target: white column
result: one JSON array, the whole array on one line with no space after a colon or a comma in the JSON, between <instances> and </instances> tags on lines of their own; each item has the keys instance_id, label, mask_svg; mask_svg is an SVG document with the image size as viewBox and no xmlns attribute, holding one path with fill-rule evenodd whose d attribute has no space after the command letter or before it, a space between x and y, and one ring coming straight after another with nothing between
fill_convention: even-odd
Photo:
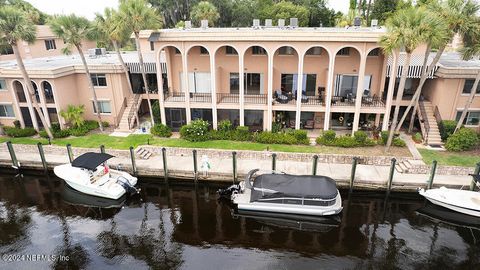
<instances>
[{"instance_id":1,"label":"white column","mask_svg":"<svg viewBox=\"0 0 480 270\"><path fill-rule=\"evenodd\" d=\"M398 65L398 60L399 56L397 51L391 55L393 59L390 69L390 75L387 93L386 102L385 112L382 125L382 131L384 131L388 130L388 126L389 122L391 109L393 98L395 84ZM386 74L383 75L386 76Z\"/></svg>"},{"instance_id":2,"label":"white column","mask_svg":"<svg viewBox=\"0 0 480 270\"><path fill-rule=\"evenodd\" d=\"M237 52L239 53L239 114L240 126L244 126L244 120L245 116L244 111L244 87L245 89L244 80L244 59L245 51L241 52Z\"/></svg>"},{"instance_id":3,"label":"white column","mask_svg":"<svg viewBox=\"0 0 480 270\"><path fill-rule=\"evenodd\" d=\"M298 65L297 86L297 95L296 106L295 129L300 129L301 111L301 103L303 80L303 67L304 61L303 52L302 54L298 53L298 57L299 57L298 61Z\"/></svg>"},{"instance_id":4,"label":"white column","mask_svg":"<svg viewBox=\"0 0 480 270\"><path fill-rule=\"evenodd\" d=\"M188 72L188 55L184 45L183 49L182 58L183 82L182 86L183 85L184 89L183 89L185 97L185 101L186 119L188 125L191 121L190 99L190 94L189 89L190 89L189 85Z\"/></svg>"},{"instance_id":5,"label":"white column","mask_svg":"<svg viewBox=\"0 0 480 270\"><path fill-rule=\"evenodd\" d=\"M273 89L273 63L274 53L276 52L268 52L268 69L267 94L267 108L268 116L266 120L267 122L267 130L270 131L272 130L272 109Z\"/></svg>"},{"instance_id":6,"label":"white column","mask_svg":"<svg viewBox=\"0 0 480 270\"><path fill-rule=\"evenodd\" d=\"M158 94L160 111L161 123L165 125L166 125L166 121L165 110L164 102L163 83L163 70L162 72L161 67L160 58L161 50L159 50L159 54L156 57L156 68L157 82Z\"/></svg>"},{"instance_id":7,"label":"white column","mask_svg":"<svg viewBox=\"0 0 480 270\"><path fill-rule=\"evenodd\" d=\"M211 93L212 111L212 115L213 129L217 129L217 122L218 124L217 116L217 112L216 91L216 78L215 57L215 52L210 51L210 63L211 83Z\"/></svg>"},{"instance_id":8,"label":"white column","mask_svg":"<svg viewBox=\"0 0 480 270\"><path fill-rule=\"evenodd\" d=\"M335 54L329 56L329 64L327 82L327 90L326 88L327 93L325 102L326 106L325 116L324 121L324 130L328 130L330 126L331 106L331 102L333 91L334 70L335 62Z\"/></svg>"},{"instance_id":9,"label":"white column","mask_svg":"<svg viewBox=\"0 0 480 270\"><path fill-rule=\"evenodd\" d=\"M352 127L352 136L354 132L358 130L359 121L360 117L360 113L362 98L364 90L364 81L365 73L366 61L367 57L363 51L361 54L360 61L360 65L357 82L357 86L355 102L355 108L354 119Z\"/></svg>"},{"instance_id":10,"label":"white column","mask_svg":"<svg viewBox=\"0 0 480 270\"><path fill-rule=\"evenodd\" d=\"M48 127L51 127L51 124L49 116L48 111L46 104L46 99L44 94L44 90L42 84L43 84L42 82L38 85L37 83L37 89L39 94L40 100L40 104L39 104L42 109L43 114L45 118L46 123Z\"/></svg>"}]
</instances>

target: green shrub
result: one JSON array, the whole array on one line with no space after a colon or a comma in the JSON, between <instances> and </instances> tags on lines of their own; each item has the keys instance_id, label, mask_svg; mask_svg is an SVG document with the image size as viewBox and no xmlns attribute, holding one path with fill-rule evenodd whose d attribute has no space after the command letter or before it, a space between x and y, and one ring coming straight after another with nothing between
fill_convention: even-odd
<instances>
[{"instance_id":1,"label":"green shrub","mask_svg":"<svg viewBox=\"0 0 480 270\"><path fill-rule=\"evenodd\" d=\"M47 133L46 130L42 129L42 131L41 129L39 133L38 133L40 137L45 138L49 138Z\"/></svg>"},{"instance_id":2,"label":"green shrub","mask_svg":"<svg viewBox=\"0 0 480 270\"><path fill-rule=\"evenodd\" d=\"M193 120L190 124L182 126L180 130L180 134L183 139L194 142L203 141L209 140L209 129L208 131L209 124L208 122L201 119Z\"/></svg>"},{"instance_id":3,"label":"green shrub","mask_svg":"<svg viewBox=\"0 0 480 270\"><path fill-rule=\"evenodd\" d=\"M83 105L76 106L74 105L68 105L66 110L61 110L59 114L68 122L70 123L72 127L76 127L83 126L85 121L84 120L83 115L85 111L85 106Z\"/></svg>"},{"instance_id":4,"label":"green shrub","mask_svg":"<svg viewBox=\"0 0 480 270\"><path fill-rule=\"evenodd\" d=\"M354 138L358 144L363 145L364 145L368 137L368 134L366 132L362 131L355 131L354 134Z\"/></svg>"},{"instance_id":5,"label":"green shrub","mask_svg":"<svg viewBox=\"0 0 480 270\"><path fill-rule=\"evenodd\" d=\"M108 128L110 125L110 123L106 121L102 121L102 125L104 128ZM158 122L160 122L159 120Z\"/></svg>"},{"instance_id":6,"label":"green shrub","mask_svg":"<svg viewBox=\"0 0 480 270\"><path fill-rule=\"evenodd\" d=\"M270 144L296 144L297 142L296 138L292 135L293 134L283 132L279 133L275 133L267 131L266 131L255 133L254 140L259 143Z\"/></svg>"},{"instance_id":7,"label":"green shrub","mask_svg":"<svg viewBox=\"0 0 480 270\"><path fill-rule=\"evenodd\" d=\"M233 124L229 121L231 120L223 120L218 123L217 130L221 132L227 132L233 130Z\"/></svg>"},{"instance_id":8,"label":"green shrub","mask_svg":"<svg viewBox=\"0 0 480 270\"><path fill-rule=\"evenodd\" d=\"M421 143L423 140L423 136L421 135L422 134L418 132L413 135L412 136L412 140L417 143Z\"/></svg>"},{"instance_id":9,"label":"green shrub","mask_svg":"<svg viewBox=\"0 0 480 270\"><path fill-rule=\"evenodd\" d=\"M392 142L393 146L400 147L405 147L406 145L405 140L404 142L401 138L397 137L395 138L394 138Z\"/></svg>"},{"instance_id":10,"label":"green shrub","mask_svg":"<svg viewBox=\"0 0 480 270\"><path fill-rule=\"evenodd\" d=\"M340 147L348 148L355 147L359 146L359 144L355 138L356 137L348 136L341 136L337 138L336 138L334 142L334 145Z\"/></svg>"},{"instance_id":11,"label":"green shrub","mask_svg":"<svg viewBox=\"0 0 480 270\"><path fill-rule=\"evenodd\" d=\"M336 132L333 130L328 130L323 132L323 136L322 136L325 141L334 141L336 137Z\"/></svg>"},{"instance_id":12,"label":"green shrub","mask_svg":"<svg viewBox=\"0 0 480 270\"><path fill-rule=\"evenodd\" d=\"M53 132L57 132L61 130L61 127L59 123L52 123L51 126L51 131Z\"/></svg>"},{"instance_id":13,"label":"green shrub","mask_svg":"<svg viewBox=\"0 0 480 270\"><path fill-rule=\"evenodd\" d=\"M79 137L87 135L87 134L90 130L84 125L82 126L76 127L68 129L69 133L73 136ZM57 134L62 136L66 134L67 133L63 133L68 130L63 130L60 132L64 134Z\"/></svg>"},{"instance_id":14,"label":"green shrub","mask_svg":"<svg viewBox=\"0 0 480 270\"><path fill-rule=\"evenodd\" d=\"M297 141L301 141L309 138L308 137L307 131L303 130L291 130L286 133L293 135L296 139Z\"/></svg>"},{"instance_id":15,"label":"green shrub","mask_svg":"<svg viewBox=\"0 0 480 270\"><path fill-rule=\"evenodd\" d=\"M373 146L377 145L377 141L373 139L367 138L363 144L365 146Z\"/></svg>"},{"instance_id":16,"label":"green shrub","mask_svg":"<svg viewBox=\"0 0 480 270\"><path fill-rule=\"evenodd\" d=\"M23 128L11 127L4 127L5 134L10 137L29 137L34 135L37 133L34 128L29 128L29 127L22 129Z\"/></svg>"},{"instance_id":17,"label":"green shrub","mask_svg":"<svg viewBox=\"0 0 480 270\"><path fill-rule=\"evenodd\" d=\"M66 129L62 130L59 130L55 132L51 132L53 133L53 137L56 138L64 138L70 136L70 129Z\"/></svg>"},{"instance_id":18,"label":"green shrub","mask_svg":"<svg viewBox=\"0 0 480 270\"><path fill-rule=\"evenodd\" d=\"M92 120L88 120L83 122L85 123L81 126L83 127L89 130L89 131L94 130L98 128L99 128L99 123L96 121Z\"/></svg>"},{"instance_id":19,"label":"green shrub","mask_svg":"<svg viewBox=\"0 0 480 270\"><path fill-rule=\"evenodd\" d=\"M156 136L169 138L172 134L172 132L170 128L170 127L167 126L163 124L159 123L160 124L155 124L150 130L151 134L155 135Z\"/></svg>"},{"instance_id":20,"label":"green shrub","mask_svg":"<svg viewBox=\"0 0 480 270\"><path fill-rule=\"evenodd\" d=\"M272 131L273 133L277 133L281 131L282 127L281 123L277 122L272 122Z\"/></svg>"},{"instance_id":21,"label":"green shrub","mask_svg":"<svg viewBox=\"0 0 480 270\"><path fill-rule=\"evenodd\" d=\"M21 124L19 120L14 120L13 125L14 123L14 127L20 129L21 128Z\"/></svg>"},{"instance_id":22,"label":"green shrub","mask_svg":"<svg viewBox=\"0 0 480 270\"><path fill-rule=\"evenodd\" d=\"M388 141L389 131L382 131L381 134L381 143L384 145L386 145L387 141Z\"/></svg>"},{"instance_id":23,"label":"green shrub","mask_svg":"<svg viewBox=\"0 0 480 270\"><path fill-rule=\"evenodd\" d=\"M248 127L244 126L237 126L231 137L232 140L239 141L247 141L252 140L252 133L250 132Z\"/></svg>"},{"instance_id":24,"label":"green shrub","mask_svg":"<svg viewBox=\"0 0 480 270\"><path fill-rule=\"evenodd\" d=\"M457 121L453 120L442 120L439 125L439 129L442 141L446 141L453 133L457 124Z\"/></svg>"},{"instance_id":25,"label":"green shrub","mask_svg":"<svg viewBox=\"0 0 480 270\"><path fill-rule=\"evenodd\" d=\"M479 144L479 139L475 131L471 129L467 128L462 128L455 133L449 136L445 145L445 148L449 151L464 151L473 149L473 148Z\"/></svg>"}]
</instances>

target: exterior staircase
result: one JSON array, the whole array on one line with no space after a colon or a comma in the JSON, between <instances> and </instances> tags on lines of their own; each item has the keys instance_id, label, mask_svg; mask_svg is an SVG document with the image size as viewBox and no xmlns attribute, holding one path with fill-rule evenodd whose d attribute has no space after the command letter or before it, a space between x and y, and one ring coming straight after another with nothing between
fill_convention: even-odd
<instances>
[{"instance_id":1,"label":"exterior staircase","mask_svg":"<svg viewBox=\"0 0 480 270\"><path fill-rule=\"evenodd\" d=\"M142 159L147 160L154 154L148 150L141 147L136 150L136 152L137 156Z\"/></svg>"},{"instance_id":2,"label":"exterior staircase","mask_svg":"<svg viewBox=\"0 0 480 270\"><path fill-rule=\"evenodd\" d=\"M114 131L127 132L128 132L133 129L134 124L136 119L135 115L138 110L139 104L141 101L141 95L139 94L132 94L127 101L127 106L125 109L117 129Z\"/></svg>"},{"instance_id":3,"label":"exterior staircase","mask_svg":"<svg viewBox=\"0 0 480 270\"><path fill-rule=\"evenodd\" d=\"M435 115L434 111L434 107L430 101L425 100L420 102L419 107L419 114L421 123L423 119L422 131L426 144L433 146L439 146L443 145L441 138L437 121Z\"/></svg>"},{"instance_id":4,"label":"exterior staircase","mask_svg":"<svg viewBox=\"0 0 480 270\"><path fill-rule=\"evenodd\" d=\"M413 167L409 160L404 160L406 161L402 161L395 164L395 170L400 173L408 173L409 169Z\"/></svg>"}]
</instances>

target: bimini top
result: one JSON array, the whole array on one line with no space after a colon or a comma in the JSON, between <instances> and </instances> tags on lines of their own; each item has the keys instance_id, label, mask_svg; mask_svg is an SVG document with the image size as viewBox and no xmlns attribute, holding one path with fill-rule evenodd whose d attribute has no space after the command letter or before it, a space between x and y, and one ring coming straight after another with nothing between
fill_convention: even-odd
<instances>
[{"instance_id":1,"label":"bimini top","mask_svg":"<svg viewBox=\"0 0 480 270\"><path fill-rule=\"evenodd\" d=\"M294 197L299 198L305 198L327 200L332 200L336 198L338 191L334 180L325 176L312 176L306 175L302 176L283 174L264 174L256 177L253 183L251 194L251 200L252 202L262 198Z\"/></svg>"},{"instance_id":2,"label":"bimini top","mask_svg":"<svg viewBox=\"0 0 480 270\"><path fill-rule=\"evenodd\" d=\"M71 165L74 167L82 168L90 170L95 170L98 166L111 158L115 157L109 154L101 153L88 152L86 153L81 155L74 160L73 161Z\"/></svg>"}]
</instances>

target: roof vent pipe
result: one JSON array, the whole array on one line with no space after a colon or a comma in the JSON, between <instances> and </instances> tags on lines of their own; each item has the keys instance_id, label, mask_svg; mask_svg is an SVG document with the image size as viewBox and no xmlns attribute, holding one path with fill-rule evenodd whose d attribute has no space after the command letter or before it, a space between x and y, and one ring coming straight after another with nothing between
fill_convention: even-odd
<instances>
[{"instance_id":1,"label":"roof vent pipe","mask_svg":"<svg viewBox=\"0 0 480 270\"><path fill-rule=\"evenodd\" d=\"M258 19L253 19L253 26L252 27L257 29L258 28L260 27L260 20Z\"/></svg>"},{"instance_id":2,"label":"roof vent pipe","mask_svg":"<svg viewBox=\"0 0 480 270\"><path fill-rule=\"evenodd\" d=\"M354 20L354 26L356 27L360 27L361 25L361 18L359 17L355 17Z\"/></svg>"},{"instance_id":3,"label":"roof vent pipe","mask_svg":"<svg viewBox=\"0 0 480 270\"><path fill-rule=\"evenodd\" d=\"M191 29L192 27L191 21L185 21L185 24L184 28L187 29Z\"/></svg>"},{"instance_id":4,"label":"roof vent pipe","mask_svg":"<svg viewBox=\"0 0 480 270\"><path fill-rule=\"evenodd\" d=\"M371 27L377 27L378 25L378 20L376 19L372 19L371 22Z\"/></svg>"},{"instance_id":5,"label":"roof vent pipe","mask_svg":"<svg viewBox=\"0 0 480 270\"><path fill-rule=\"evenodd\" d=\"M285 20L283 19L278 19L278 27L282 28L285 27Z\"/></svg>"},{"instance_id":6,"label":"roof vent pipe","mask_svg":"<svg viewBox=\"0 0 480 270\"><path fill-rule=\"evenodd\" d=\"M265 19L265 27L272 27L272 19Z\"/></svg>"},{"instance_id":7,"label":"roof vent pipe","mask_svg":"<svg viewBox=\"0 0 480 270\"><path fill-rule=\"evenodd\" d=\"M201 20L201 28L205 29L208 28L208 20Z\"/></svg>"},{"instance_id":8,"label":"roof vent pipe","mask_svg":"<svg viewBox=\"0 0 480 270\"><path fill-rule=\"evenodd\" d=\"M290 27L294 28L298 27L298 18L290 18Z\"/></svg>"}]
</instances>

